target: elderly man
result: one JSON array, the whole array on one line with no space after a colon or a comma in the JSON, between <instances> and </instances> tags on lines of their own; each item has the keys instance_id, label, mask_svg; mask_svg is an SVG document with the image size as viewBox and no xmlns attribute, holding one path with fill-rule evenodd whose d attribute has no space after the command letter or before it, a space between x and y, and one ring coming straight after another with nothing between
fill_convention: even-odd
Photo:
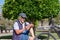
<instances>
[{"instance_id":1,"label":"elderly man","mask_svg":"<svg viewBox=\"0 0 60 40\"><path fill-rule=\"evenodd\" d=\"M34 25L31 23L25 22L25 20L27 17L25 13L20 13L17 21L14 23L13 28L13 36L12 40L34 40L34 34L33 29ZM29 31L31 35L31 36L28 35Z\"/></svg>"}]
</instances>

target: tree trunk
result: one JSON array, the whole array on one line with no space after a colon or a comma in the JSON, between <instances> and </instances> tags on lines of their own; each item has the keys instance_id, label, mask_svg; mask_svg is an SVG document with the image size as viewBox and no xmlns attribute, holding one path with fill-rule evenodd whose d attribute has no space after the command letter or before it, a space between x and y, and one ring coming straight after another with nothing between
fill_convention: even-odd
<instances>
[{"instance_id":1,"label":"tree trunk","mask_svg":"<svg viewBox=\"0 0 60 40\"><path fill-rule=\"evenodd\" d=\"M43 26L43 20L41 20L41 26Z\"/></svg>"},{"instance_id":2,"label":"tree trunk","mask_svg":"<svg viewBox=\"0 0 60 40\"><path fill-rule=\"evenodd\" d=\"M36 27L35 26L35 21L33 19L32 22L34 25L33 29L34 33L35 36Z\"/></svg>"}]
</instances>

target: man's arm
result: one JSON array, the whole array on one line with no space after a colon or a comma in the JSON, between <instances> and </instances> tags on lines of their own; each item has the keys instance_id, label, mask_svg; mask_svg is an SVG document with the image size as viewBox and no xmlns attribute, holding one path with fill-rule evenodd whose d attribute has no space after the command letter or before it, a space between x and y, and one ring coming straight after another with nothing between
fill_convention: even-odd
<instances>
[{"instance_id":1,"label":"man's arm","mask_svg":"<svg viewBox=\"0 0 60 40\"><path fill-rule=\"evenodd\" d=\"M27 27L20 30L17 29L15 30L16 34L20 34L21 33L25 30L28 30L35 25L31 24L27 25L29 26L25 26Z\"/></svg>"},{"instance_id":2,"label":"man's arm","mask_svg":"<svg viewBox=\"0 0 60 40\"><path fill-rule=\"evenodd\" d=\"M21 30L16 29L15 31L17 35L18 34L22 33L25 29L21 29Z\"/></svg>"},{"instance_id":3,"label":"man's arm","mask_svg":"<svg viewBox=\"0 0 60 40\"><path fill-rule=\"evenodd\" d=\"M18 34L22 33L25 29L22 29L20 30L17 22L14 23L14 28L13 29L15 30L16 34Z\"/></svg>"}]
</instances>

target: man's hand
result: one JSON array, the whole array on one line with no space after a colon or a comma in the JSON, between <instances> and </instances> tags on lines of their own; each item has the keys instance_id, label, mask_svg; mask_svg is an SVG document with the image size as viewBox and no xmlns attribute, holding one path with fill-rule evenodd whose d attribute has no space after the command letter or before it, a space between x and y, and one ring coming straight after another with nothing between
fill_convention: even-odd
<instances>
[{"instance_id":1,"label":"man's hand","mask_svg":"<svg viewBox=\"0 0 60 40\"><path fill-rule=\"evenodd\" d=\"M32 24L30 24L26 26L26 29L29 30L29 29L34 27L34 25Z\"/></svg>"},{"instance_id":2,"label":"man's hand","mask_svg":"<svg viewBox=\"0 0 60 40\"><path fill-rule=\"evenodd\" d=\"M30 24L30 27L34 27L34 24Z\"/></svg>"}]
</instances>

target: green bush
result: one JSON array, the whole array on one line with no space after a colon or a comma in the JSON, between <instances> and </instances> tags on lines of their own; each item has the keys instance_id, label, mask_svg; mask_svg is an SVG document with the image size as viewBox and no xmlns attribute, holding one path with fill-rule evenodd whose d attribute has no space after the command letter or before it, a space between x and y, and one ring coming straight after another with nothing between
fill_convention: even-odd
<instances>
[{"instance_id":1,"label":"green bush","mask_svg":"<svg viewBox=\"0 0 60 40\"><path fill-rule=\"evenodd\" d=\"M0 39L12 39L12 35L7 35L9 36L4 36L0 37Z\"/></svg>"},{"instance_id":2,"label":"green bush","mask_svg":"<svg viewBox=\"0 0 60 40\"><path fill-rule=\"evenodd\" d=\"M5 26L1 26L0 28L1 30L5 30L7 28Z\"/></svg>"}]
</instances>

